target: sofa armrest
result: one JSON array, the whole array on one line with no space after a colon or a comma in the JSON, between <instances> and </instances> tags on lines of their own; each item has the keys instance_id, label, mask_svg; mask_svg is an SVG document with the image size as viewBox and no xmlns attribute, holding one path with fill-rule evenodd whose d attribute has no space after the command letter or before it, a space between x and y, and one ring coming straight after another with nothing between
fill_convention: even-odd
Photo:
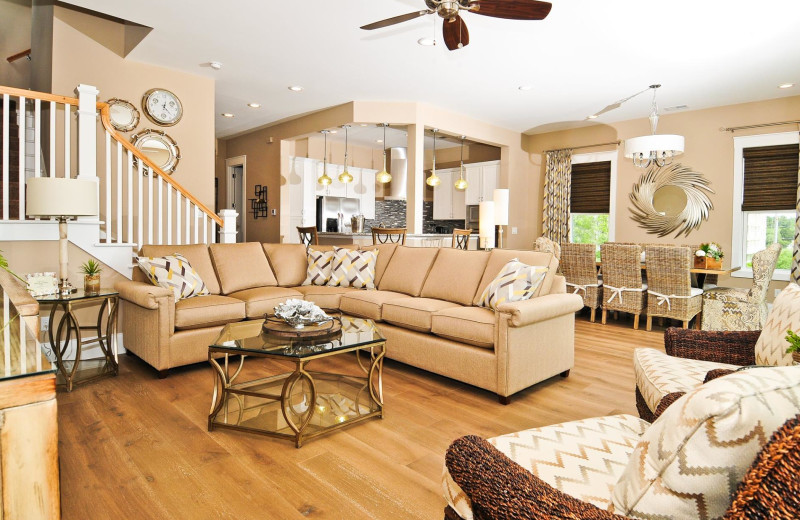
<instances>
[{"instance_id":1,"label":"sofa armrest","mask_svg":"<svg viewBox=\"0 0 800 520\"><path fill-rule=\"evenodd\" d=\"M579 311L583 306L583 300L579 295L571 294L549 294L518 302L503 303L498 306L498 312L510 315L509 324L514 327L520 327L548 320L552 318Z\"/></svg>"},{"instance_id":2,"label":"sofa armrest","mask_svg":"<svg viewBox=\"0 0 800 520\"><path fill-rule=\"evenodd\" d=\"M567 293L566 277L559 275L555 275L549 294L563 294Z\"/></svg>"},{"instance_id":3,"label":"sofa armrest","mask_svg":"<svg viewBox=\"0 0 800 520\"><path fill-rule=\"evenodd\" d=\"M744 366L755 364L755 345L761 331L708 331L674 328L668 328L664 337L666 353L671 356Z\"/></svg>"},{"instance_id":4,"label":"sofa armrest","mask_svg":"<svg viewBox=\"0 0 800 520\"><path fill-rule=\"evenodd\" d=\"M445 463L453 482L458 485L470 501L475 520L502 519L534 520L557 519L575 519L579 518L600 520L613 519L620 520L626 518L598 508L590 503L581 501L554 488L523 468L482 438L475 436L466 436L454 441L446 452Z\"/></svg>"},{"instance_id":5,"label":"sofa armrest","mask_svg":"<svg viewBox=\"0 0 800 520\"><path fill-rule=\"evenodd\" d=\"M125 280L115 283L114 288L119 294L121 298L144 308L154 310L158 309L161 304L167 304L174 308L174 292L168 289L150 284L141 282Z\"/></svg>"}]
</instances>

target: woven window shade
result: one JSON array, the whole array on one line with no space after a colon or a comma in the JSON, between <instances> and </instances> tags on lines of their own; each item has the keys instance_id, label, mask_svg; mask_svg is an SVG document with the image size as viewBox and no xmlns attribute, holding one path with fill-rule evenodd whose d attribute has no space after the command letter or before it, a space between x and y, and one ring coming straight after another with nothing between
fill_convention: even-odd
<instances>
[{"instance_id":1,"label":"woven window shade","mask_svg":"<svg viewBox=\"0 0 800 520\"><path fill-rule=\"evenodd\" d=\"M570 209L571 213L610 213L610 185L611 161L573 164L571 176L571 192Z\"/></svg>"},{"instance_id":2,"label":"woven window shade","mask_svg":"<svg viewBox=\"0 0 800 520\"><path fill-rule=\"evenodd\" d=\"M800 149L797 144L786 145L745 148L743 152L744 160L744 182L742 211L775 210L795 210L798 190L798 161Z\"/></svg>"}]
</instances>

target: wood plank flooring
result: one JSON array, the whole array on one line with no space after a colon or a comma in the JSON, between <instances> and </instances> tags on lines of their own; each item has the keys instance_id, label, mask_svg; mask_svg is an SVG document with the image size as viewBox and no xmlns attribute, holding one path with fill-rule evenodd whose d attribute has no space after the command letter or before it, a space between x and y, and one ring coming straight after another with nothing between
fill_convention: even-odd
<instances>
[{"instance_id":1,"label":"wood plank flooring","mask_svg":"<svg viewBox=\"0 0 800 520\"><path fill-rule=\"evenodd\" d=\"M72 393L58 392L62 510L64 519L260 519L424 519L441 518L444 505L440 482L445 450L453 439L469 433L489 437L523 429L592 416L620 413L635 414L632 351L637 346L663 347L663 327L654 327L654 331L633 330L631 319L602 325L589 323L587 313L576 316L576 364L569 378L556 377L514 395L510 406L499 405L494 394L388 360L383 376L387 417L358 425L307 443L299 451L289 442L235 431L206 431L213 372L206 363L175 369L166 380L158 380L154 370L133 356L120 358L120 376L77 387ZM245 371L265 368L246 364ZM349 364L346 357L336 363Z\"/></svg>"}]
</instances>

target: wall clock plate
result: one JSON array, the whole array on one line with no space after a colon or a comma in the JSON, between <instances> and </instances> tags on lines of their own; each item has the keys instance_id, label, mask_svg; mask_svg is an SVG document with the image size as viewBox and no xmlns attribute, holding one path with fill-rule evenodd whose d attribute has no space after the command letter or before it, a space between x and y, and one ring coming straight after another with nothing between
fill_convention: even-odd
<instances>
[{"instance_id":1,"label":"wall clock plate","mask_svg":"<svg viewBox=\"0 0 800 520\"><path fill-rule=\"evenodd\" d=\"M178 123L182 117L183 113L182 105L178 97L172 92L166 89L160 88L154 88L147 91L142 98L142 107L146 117L156 124L163 126L172 126Z\"/></svg>"}]
</instances>

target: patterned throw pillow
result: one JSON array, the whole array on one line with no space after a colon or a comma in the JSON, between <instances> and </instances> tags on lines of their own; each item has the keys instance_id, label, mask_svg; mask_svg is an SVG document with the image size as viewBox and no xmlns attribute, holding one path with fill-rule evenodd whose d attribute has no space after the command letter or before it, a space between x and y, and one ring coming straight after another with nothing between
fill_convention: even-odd
<instances>
[{"instance_id":1,"label":"patterned throw pillow","mask_svg":"<svg viewBox=\"0 0 800 520\"><path fill-rule=\"evenodd\" d=\"M774 431L800 412L800 366L786 367L766 367L740 371L711 381L690 391L667 408L642 436L613 491L613 512L634 518L685 519L720 519L730 504L732 493Z\"/></svg>"},{"instance_id":2,"label":"patterned throw pillow","mask_svg":"<svg viewBox=\"0 0 800 520\"><path fill-rule=\"evenodd\" d=\"M497 306L503 303L527 300L532 297L548 272L548 266L532 266L522 263L516 258L509 261L495 278L485 289L480 300L480 306L487 307L497 311Z\"/></svg>"},{"instance_id":3,"label":"patterned throw pillow","mask_svg":"<svg viewBox=\"0 0 800 520\"><path fill-rule=\"evenodd\" d=\"M370 251L339 248L334 248L334 255L331 276L327 284L329 286L351 287L358 288L374 289L375 269L377 261L378 251L374 250Z\"/></svg>"},{"instance_id":4,"label":"patterned throw pillow","mask_svg":"<svg viewBox=\"0 0 800 520\"><path fill-rule=\"evenodd\" d=\"M792 355L785 353L789 343L785 340L787 329L796 332L800 332L800 286L794 283L790 283L781 291L774 301L772 309L769 313L765 324L755 346L755 360L757 365L784 366L792 364Z\"/></svg>"},{"instance_id":5,"label":"patterned throw pillow","mask_svg":"<svg viewBox=\"0 0 800 520\"><path fill-rule=\"evenodd\" d=\"M209 294L209 291L197 272L192 267L186 258L182 255L177 253L161 257L136 257L139 267L153 284L172 290L176 301L187 298Z\"/></svg>"},{"instance_id":6,"label":"patterned throw pillow","mask_svg":"<svg viewBox=\"0 0 800 520\"><path fill-rule=\"evenodd\" d=\"M302 285L314 285L321 286L326 285L331 277L334 251L320 251L309 248L307 252L307 260L308 264L307 271L307 276Z\"/></svg>"}]
</instances>

